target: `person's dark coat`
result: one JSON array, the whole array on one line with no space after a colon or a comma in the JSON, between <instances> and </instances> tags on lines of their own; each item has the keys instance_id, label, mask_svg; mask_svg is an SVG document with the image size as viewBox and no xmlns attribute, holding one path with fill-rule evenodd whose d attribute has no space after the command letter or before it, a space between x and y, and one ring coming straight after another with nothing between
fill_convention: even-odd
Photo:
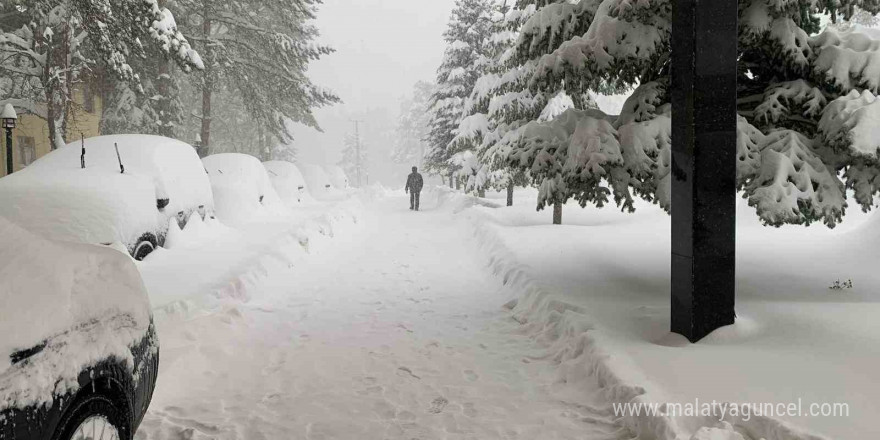
<instances>
[{"instance_id":1,"label":"person's dark coat","mask_svg":"<svg viewBox=\"0 0 880 440\"><path fill-rule=\"evenodd\" d=\"M417 172L412 172L408 177L405 189L407 191L412 191L418 193L423 189L423 184L424 184L422 175Z\"/></svg>"}]
</instances>

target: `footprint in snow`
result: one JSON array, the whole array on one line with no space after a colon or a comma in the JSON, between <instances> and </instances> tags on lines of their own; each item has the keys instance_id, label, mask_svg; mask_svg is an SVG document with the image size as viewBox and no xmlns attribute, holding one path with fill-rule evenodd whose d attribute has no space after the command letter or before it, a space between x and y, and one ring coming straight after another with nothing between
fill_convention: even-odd
<instances>
[{"instance_id":1,"label":"footprint in snow","mask_svg":"<svg viewBox=\"0 0 880 440\"><path fill-rule=\"evenodd\" d=\"M421 378L413 373L412 370L407 367L399 367L398 370L398 374L401 375L407 375L414 378L418 379L422 379Z\"/></svg>"},{"instance_id":2,"label":"footprint in snow","mask_svg":"<svg viewBox=\"0 0 880 440\"><path fill-rule=\"evenodd\" d=\"M431 402L431 406L428 410L429 413L434 414L438 414L442 412L450 402L444 397L441 396L436 398Z\"/></svg>"}]
</instances>

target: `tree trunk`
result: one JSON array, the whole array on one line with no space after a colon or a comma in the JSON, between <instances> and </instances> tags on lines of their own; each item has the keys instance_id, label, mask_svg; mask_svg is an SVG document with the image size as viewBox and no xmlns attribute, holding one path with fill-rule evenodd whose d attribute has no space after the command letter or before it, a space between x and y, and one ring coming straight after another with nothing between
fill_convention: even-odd
<instances>
[{"instance_id":1,"label":"tree trunk","mask_svg":"<svg viewBox=\"0 0 880 440\"><path fill-rule=\"evenodd\" d=\"M57 145L56 140L57 131L56 122L56 90L55 79L52 78L51 67L53 56L51 42L46 54L46 62L44 68L44 76L45 92L47 108L47 115L46 120L48 127L48 134L50 149L55 150Z\"/></svg>"},{"instance_id":2,"label":"tree trunk","mask_svg":"<svg viewBox=\"0 0 880 440\"><path fill-rule=\"evenodd\" d=\"M170 64L170 59L163 55L158 61L157 93L160 97L159 106L159 121L158 134L165 137L174 138L174 128L171 119L171 105L170 86L171 77ZM158 6L160 10L166 7L167 0L158 0Z\"/></svg>"},{"instance_id":3,"label":"tree trunk","mask_svg":"<svg viewBox=\"0 0 880 440\"><path fill-rule=\"evenodd\" d=\"M207 156L210 149L210 135L212 95L214 85L212 73L213 65L213 56L209 41L211 29L210 11L208 7L208 2L204 2L203 35L206 41L205 51L206 51L203 87L202 92L202 108L201 131L201 149L198 156L203 157Z\"/></svg>"},{"instance_id":4,"label":"tree trunk","mask_svg":"<svg viewBox=\"0 0 880 440\"><path fill-rule=\"evenodd\" d=\"M455 188L456 190L460 190L461 188L461 183L458 179L454 179L455 181Z\"/></svg>"},{"instance_id":5,"label":"tree trunk","mask_svg":"<svg viewBox=\"0 0 880 440\"><path fill-rule=\"evenodd\" d=\"M450 175L449 180L449 185L450 189L453 189L454 187L453 179Z\"/></svg>"},{"instance_id":6,"label":"tree trunk","mask_svg":"<svg viewBox=\"0 0 880 440\"><path fill-rule=\"evenodd\" d=\"M479 188L477 192L479 198L484 198L486 197L486 192L484 188Z\"/></svg>"},{"instance_id":7,"label":"tree trunk","mask_svg":"<svg viewBox=\"0 0 880 440\"><path fill-rule=\"evenodd\" d=\"M562 223L562 212L563 204L559 202L554 203L553 216L553 224L556 225L561 225Z\"/></svg>"},{"instance_id":8,"label":"tree trunk","mask_svg":"<svg viewBox=\"0 0 880 440\"><path fill-rule=\"evenodd\" d=\"M513 206L514 196L514 190L515 186L513 182L512 181L508 184L507 191L507 205L508 207Z\"/></svg>"},{"instance_id":9,"label":"tree trunk","mask_svg":"<svg viewBox=\"0 0 880 440\"><path fill-rule=\"evenodd\" d=\"M60 143L66 144L68 137L74 137L72 133L69 133L69 121L72 111L72 84L71 61L71 30L69 25L65 25L62 35L62 43L61 58L63 63L64 79L62 91L60 96L62 103L60 116L62 117L60 131L62 138ZM83 93L88 93L85 89Z\"/></svg>"}]
</instances>

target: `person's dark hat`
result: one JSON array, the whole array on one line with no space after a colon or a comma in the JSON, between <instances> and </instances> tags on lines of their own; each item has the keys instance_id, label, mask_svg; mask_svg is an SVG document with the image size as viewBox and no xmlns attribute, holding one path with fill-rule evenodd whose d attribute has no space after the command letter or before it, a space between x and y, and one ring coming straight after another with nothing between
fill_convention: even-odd
<instances>
[{"instance_id":1,"label":"person's dark hat","mask_svg":"<svg viewBox=\"0 0 880 440\"><path fill-rule=\"evenodd\" d=\"M413 172L417 172L417 167L415 166L413 166L412 169Z\"/></svg>"}]
</instances>

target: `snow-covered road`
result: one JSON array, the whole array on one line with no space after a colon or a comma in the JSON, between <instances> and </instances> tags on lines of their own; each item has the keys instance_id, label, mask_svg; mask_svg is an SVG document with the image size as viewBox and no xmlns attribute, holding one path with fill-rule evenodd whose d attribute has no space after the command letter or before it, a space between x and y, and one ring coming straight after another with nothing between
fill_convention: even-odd
<instances>
[{"instance_id":1,"label":"snow-covered road","mask_svg":"<svg viewBox=\"0 0 880 440\"><path fill-rule=\"evenodd\" d=\"M160 326L162 357L158 386L150 410L138 434L138 439L529 439L621 439L631 437L610 415L610 407L599 402L598 393L583 384L561 384L550 361L542 359L541 347L517 332L518 325L501 306L505 301L499 281L490 274L468 228L447 210L436 209L428 196L422 213L409 212L405 197L396 196L368 204L357 227L336 236L328 245L285 272L269 274L259 293L245 301L187 320L169 321Z\"/></svg>"}]
</instances>

